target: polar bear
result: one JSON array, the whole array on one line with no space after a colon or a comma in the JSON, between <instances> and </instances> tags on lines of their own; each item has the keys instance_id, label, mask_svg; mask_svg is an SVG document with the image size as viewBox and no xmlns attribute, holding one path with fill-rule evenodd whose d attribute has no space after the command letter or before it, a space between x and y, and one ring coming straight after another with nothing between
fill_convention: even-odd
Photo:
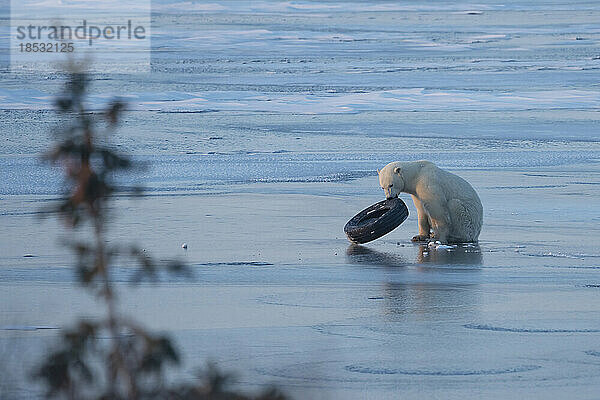
<instances>
[{"instance_id":1,"label":"polar bear","mask_svg":"<svg viewBox=\"0 0 600 400\"><path fill-rule=\"evenodd\" d=\"M411 195L418 214L418 235L411 240L416 241L438 240L443 243L477 242L483 221L483 208L478 195L471 185L461 177L441 169L431 162L423 160L411 162L393 162L386 165L383 169L378 171L380 185L385 192L386 198L396 198L402 191Z\"/></svg>"}]
</instances>

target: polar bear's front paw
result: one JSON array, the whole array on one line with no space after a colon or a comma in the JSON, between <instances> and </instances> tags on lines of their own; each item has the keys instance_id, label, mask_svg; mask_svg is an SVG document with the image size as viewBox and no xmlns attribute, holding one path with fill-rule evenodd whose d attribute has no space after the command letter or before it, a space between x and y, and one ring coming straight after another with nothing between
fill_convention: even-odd
<instances>
[{"instance_id":1,"label":"polar bear's front paw","mask_svg":"<svg viewBox=\"0 0 600 400\"><path fill-rule=\"evenodd\" d=\"M429 235L417 235L412 238L413 243L414 242L425 242L429 241L430 237Z\"/></svg>"}]
</instances>

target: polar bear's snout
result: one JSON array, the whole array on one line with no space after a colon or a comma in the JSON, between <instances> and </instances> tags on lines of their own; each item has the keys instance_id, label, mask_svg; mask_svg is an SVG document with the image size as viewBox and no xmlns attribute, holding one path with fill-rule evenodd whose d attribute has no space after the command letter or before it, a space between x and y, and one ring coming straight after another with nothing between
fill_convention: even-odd
<instances>
[{"instance_id":1,"label":"polar bear's snout","mask_svg":"<svg viewBox=\"0 0 600 400\"><path fill-rule=\"evenodd\" d=\"M384 190L386 198L387 199L397 198L399 194L394 190L393 186L391 187L384 188Z\"/></svg>"}]
</instances>

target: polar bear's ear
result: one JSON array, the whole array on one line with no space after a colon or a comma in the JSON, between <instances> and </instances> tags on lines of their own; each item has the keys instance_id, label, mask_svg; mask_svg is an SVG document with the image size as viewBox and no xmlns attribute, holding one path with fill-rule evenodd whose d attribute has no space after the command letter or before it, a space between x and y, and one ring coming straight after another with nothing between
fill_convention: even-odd
<instances>
[{"instance_id":1,"label":"polar bear's ear","mask_svg":"<svg viewBox=\"0 0 600 400\"><path fill-rule=\"evenodd\" d=\"M399 167L395 167L394 169L394 173L399 174L401 173L401 168Z\"/></svg>"}]
</instances>

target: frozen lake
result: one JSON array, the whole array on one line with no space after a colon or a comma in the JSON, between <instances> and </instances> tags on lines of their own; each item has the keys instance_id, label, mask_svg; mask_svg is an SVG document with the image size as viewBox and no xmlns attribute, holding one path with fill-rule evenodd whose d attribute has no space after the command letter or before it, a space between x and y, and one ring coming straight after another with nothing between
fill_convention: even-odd
<instances>
[{"instance_id":1,"label":"frozen lake","mask_svg":"<svg viewBox=\"0 0 600 400\"><path fill-rule=\"evenodd\" d=\"M153 2L152 74L95 74L91 107L98 107L116 94L126 99L131 107L112 143L150 166L138 176L125 178L122 184L143 183L149 196L136 200L119 196L112 231L114 240L134 241L161 258L183 257L195 272L195 281L169 280L122 293L124 310L155 329L172 331L185 355L184 377L206 359L215 359L224 368L239 371L240 385L253 389L274 381L299 398L335 399L454 398L597 398L600 388L600 253L596 242L599 235L600 148L598 110L600 106L600 4L594 1L416 2L243 1L182 2L161 0ZM99 309L92 299L74 284L71 256L58 242L65 232L55 220L39 220L38 211L61 192L59 173L38 161L58 121L52 110L52 96L59 92L63 79L55 75L3 71L0 80L0 297L0 353L5 360L18 360L11 391L19 398L37 398L39 390L21 379L59 333L57 329ZM350 246L341 228L359 210L383 198L375 171L390 161L428 159L468 179L482 197L485 221L479 246L432 252L409 241L416 232L416 212L408 195L409 219L392 233L367 246ZM114 277L125 285L130 271L121 264Z\"/></svg>"}]
</instances>

